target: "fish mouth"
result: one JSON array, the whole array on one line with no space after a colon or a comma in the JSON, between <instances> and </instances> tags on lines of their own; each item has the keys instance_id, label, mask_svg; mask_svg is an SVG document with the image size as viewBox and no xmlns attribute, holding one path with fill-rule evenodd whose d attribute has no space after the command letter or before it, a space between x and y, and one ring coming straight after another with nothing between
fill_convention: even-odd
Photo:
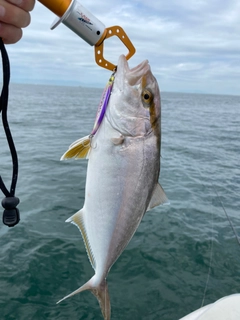
<instances>
[{"instance_id":1,"label":"fish mouth","mask_svg":"<svg viewBox=\"0 0 240 320\"><path fill-rule=\"evenodd\" d=\"M129 83L129 84L134 85L138 83L144 75L146 75L149 70L150 70L150 66L148 60L145 60L135 67L134 67L130 69L129 66L128 62L125 56L123 55L122 54L119 58L118 62L117 71L123 72Z\"/></svg>"}]
</instances>

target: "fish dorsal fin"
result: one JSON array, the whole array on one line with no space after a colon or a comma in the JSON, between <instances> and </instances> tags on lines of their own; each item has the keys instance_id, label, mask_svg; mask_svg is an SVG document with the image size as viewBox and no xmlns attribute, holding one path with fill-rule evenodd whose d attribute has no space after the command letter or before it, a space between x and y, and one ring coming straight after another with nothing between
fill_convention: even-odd
<instances>
[{"instance_id":1,"label":"fish dorsal fin","mask_svg":"<svg viewBox=\"0 0 240 320\"><path fill-rule=\"evenodd\" d=\"M90 150L91 146L91 140L89 136L86 136L82 138L77 140L70 145L68 150L65 152L61 158L61 160L72 158L76 158L77 159L82 158L86 158Z\"/></svg>"},{"instance_id":2,"label":"fish dorsal fin","mask_svg":"<svg viewBox=\"0 0 240 320\"><path fill-rule=\"evenodd\" d=\"M147 211L157 206L168 202L168 201L167 197L163 189L159 183L158 182L155 186L152 197L148 206Z\"/></svg>"},{"instance_id":3,"label":"fish dorsal fin","mask_svg":"<svg viewBox=\"0 0 240 320\"><path fill-rule=\"evenodd\" d=\"M83 209L82 209L66 220L66 222L70 222L76 225L79 229L81 233L89 259L94 270L96 265L95 260L91 247L87 234L84 223L83 214Z\"/></svg>"}]
</instances>

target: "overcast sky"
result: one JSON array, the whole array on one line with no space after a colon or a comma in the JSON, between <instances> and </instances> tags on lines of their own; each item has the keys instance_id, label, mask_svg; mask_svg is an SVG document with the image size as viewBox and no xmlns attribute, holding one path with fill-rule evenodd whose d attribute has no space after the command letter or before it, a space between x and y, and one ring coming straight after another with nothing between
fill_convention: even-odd
<instances>
[{"instance_id":1,"label":"overcast sky","mask_svg":"<svg viewBox=\"0 0 240 320\"><path fill-rule=\"evenodd\" d=\"M129 61L130 67L134 67L144 59L148 59L153 73L156 77L162 91L203 93L240 94L240 0L171 0L165 1L157 0L130 0L112 1L82 0L80 3L107 26L120 25L126 32L136 48L136 53ZM16 44L6 46L10 57L12 74L11 81L24 83L78 85L96 87L104 87L110 75L110 71L106 71L95 64L94 49L65 26L61 25L50 31L50 27L56 16L41 4L37 2L33 12L31 25L25 29L22 40ZM105 57L116 64L119 55L128 53L119 40L115 37L105 42Z\"/></svg>"}]
</instances>

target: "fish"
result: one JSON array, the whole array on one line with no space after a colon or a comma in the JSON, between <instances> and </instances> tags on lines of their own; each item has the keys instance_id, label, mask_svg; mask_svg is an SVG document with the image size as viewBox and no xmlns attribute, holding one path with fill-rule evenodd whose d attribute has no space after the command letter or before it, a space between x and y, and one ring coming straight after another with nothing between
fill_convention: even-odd
<instances>
[{"instance_id":1,"label":"fish","mask_svg":"<svg viewBox=\"0 0 240 320\"><path fill-rule=\"evenodd\" d=\"M66 220L77 226L80 230L90 262L95 272L91 279L70 294L61 299L58 303L82 291L89 290L95 295L99 302L104 319L110 320L111 314L110 300L106 278L111 268L123 251L133 236L146 212L155 207L168 201L165 193L158 181L160 172L161 126L161 105L160 92L156 78L152 74L148 59L144 61L134 68L130 68L124 55L121 55L118 60L117 69L109 84L111 88L104 114L101 115L102 120L94 134L89 135L74 142L64 154L61 159L78 158L88 158L85 192L85 201L82 209Z\"/></svg>"}]
</instances>

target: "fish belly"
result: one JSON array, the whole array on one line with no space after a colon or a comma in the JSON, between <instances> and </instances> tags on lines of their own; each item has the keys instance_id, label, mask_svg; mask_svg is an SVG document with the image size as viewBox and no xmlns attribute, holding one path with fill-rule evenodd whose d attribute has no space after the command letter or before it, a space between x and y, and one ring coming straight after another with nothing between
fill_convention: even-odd
<instances>
[{"instance_id":1,"label":"fish belly","mask_svg":"<svg viewBox=\"0 0 240 320\"><path fill-rule=\"evenodd\" d=\"M95 273L100 282L106 277L109 270L130 240L135 232L147 208L159 175L159 162L160 156L155 136L139 137L133 138L125 137L123 143L116 145L112 142L112 138L119 134L110 128L105 123L92 143L92 149L89 156L85 194L85 201L83 209L84 223L87 235L95 261Z\"/></svg>"}]
</instances>

